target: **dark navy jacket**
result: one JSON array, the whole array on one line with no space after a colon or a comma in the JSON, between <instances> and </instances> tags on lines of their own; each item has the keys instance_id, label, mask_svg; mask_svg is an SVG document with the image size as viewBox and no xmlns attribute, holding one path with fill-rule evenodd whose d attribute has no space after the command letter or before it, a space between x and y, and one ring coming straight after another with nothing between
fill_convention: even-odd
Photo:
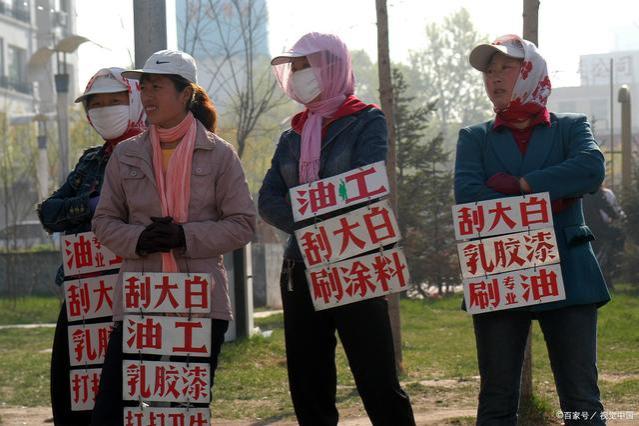
<instances>
[{"instance_id":1,"label":"dark navy jacket","mask_svg":"<svg viewBox=\"0 0 639 426\"><path fill-rule=\"evenodd\" d=\"M92 215L88 201L90 197L99 195L103 181L104 173L109 157L106 153L105 146L88 148L82 155L74 169L69 175L63 185L37 207L38 216L45 230L50 233L59 232L66 234L71 234L91 231L91 223ZM56 277L56 284L61 285L63 280L62 265Z\"/></svg>"},{"instance_id":2,"label":"dark navy jacket","mask_svg":"<svg viewBox=\"0 0 639 426\"><path fill-rule=\"evenodd\" d=\"M583 114L551 114L551 126L538 125L533 131L526 154L522 156L509 130L505 128L494 130L492 121L461 129L457 146L455 170L455 196L457 204L504 197L506 196L487 187L484 183L496 173L503 172L515 176L523 176L534 192L549 192L551 200L574 197L579 197L578 201L558 214L553 214L554 227L557 240L567 300L540 305L532 310L544 310L579 304L604 304L611 298L589 241L595 238L584 222L581 197L598 189L605 176L605 160L593 136L589 123Z\"/></svg>"},{"instance_id":3,"label":"dark navy jacket","mask_svg":"<svg viewBox=\"0 0 639 426\"><path fill-rule=\"evenodd\" d=\"M386 160L388 146L386 121L383 112L377 108L369 107L353 115L340 118L331 123L322 142L319 177L324 178L340 174L364 165ZM289 188L299 185L298 171L299 167L301 136L291 129L282 134L273 157L271 166L266 175L259 193L258 205L260 216L268 223L289 234L309 224L309 220L294 223L291 205L287 197ZM294 235L290 235L285 253L285 258L300 261L302 257Z\"/></svg>"}]
</instances>

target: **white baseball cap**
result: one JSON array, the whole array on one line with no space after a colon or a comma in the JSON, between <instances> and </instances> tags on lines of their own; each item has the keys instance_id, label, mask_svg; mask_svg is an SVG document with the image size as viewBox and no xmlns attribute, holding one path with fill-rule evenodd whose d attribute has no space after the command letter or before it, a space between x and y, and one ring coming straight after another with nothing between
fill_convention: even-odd
<instances>
[{"instance_id":1,"label":"white baseball cap","mask_svg":"<svg viewBox=\"0 0 639 426\"><path fill-rule=\"evenodd\" d=\"M292 50L284 52L279 55L275 57L271 60L271 65L279 65L291 62L294 58L303 57L315 52L300 52Z\"/></svg>"},{"instance_id":2,"label":"white baseball cap","mask_svg":"<svg viewBox=\"0 0 639 426\"><path fill-rule=\"evenodd\" d=\"M515 59L523 59L525 55L523 47L512 43L508 43L504 44L481 44L473 48L469 56L469 63L476 69L482 72L486 72L491 59L494 54L498 52Z\"/></svg>"},{"instance_id":3,"label":"white baseball cap","mask_svg":"<svg viewBox=\"0 0 639 426\"><path fill-rule=\"evenodd\" d=\"M193 57L185 52L172 50L161 50L151 55L147 60L142 69L123 71L122 76L126 78L139 80L142 74L171 74L178 75L193 83L197 83L197 68L196 63Z\"/></svg>"},{"instance_id":4,"label":"white baseball cap","mask_svg":"<svg viewBox=\"0 0 639 426\"><path fill-rule=\"evenodd\" d=\"M76 103L84 102L88 96L96 94L107 93L115 93L128 91L128 87L119 81L110 73L98 76L97 76L90 86L85 89L85 92L73 101Z\"/></svg>"}]
</instances>

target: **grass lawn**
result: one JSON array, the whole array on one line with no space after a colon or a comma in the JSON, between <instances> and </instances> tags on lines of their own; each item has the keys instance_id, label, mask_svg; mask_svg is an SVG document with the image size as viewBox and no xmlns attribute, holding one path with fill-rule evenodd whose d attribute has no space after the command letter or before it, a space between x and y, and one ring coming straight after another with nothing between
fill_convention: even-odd
<instances>
[{"instance_id":1,"label":"grass lawn","mask_svg":"<svg viewBox=\"0 0 639 426\"><path fill-rule=\"evenodd\" d=\"M416 412L426 412L439 408L474 409L479 385L471 317L459 310L460 298L455 297L432 301L401 300L403 350L405 374L401 379L411 397ZM274 330L271 338L255 337L249 340L224 344L216 377L212 407L213 417L230 419L239 418L269 421L292 418L293 413L288 393L282 322L282 314L254 321L263 330ZM600 385L605 406L608 411L634 411L639 417L639 326L639 292L621 288L610 303L599 311L599 353ZM50 355L46 350L51 347L54 329L0 329L0 404L33 406L48 405L48 372ZM533 339L533 374L538 404L551 415L559 408L542 334L535 324ZM59 308L59 301L52 299L21 299L13 309L4 300L0 304L0 322L54 322ZM364 415L363 410L342 349L338 345L338 405L343 416ZM465 424L468 420L461 419L457 424Z\"/></svg>"}]
</instances>

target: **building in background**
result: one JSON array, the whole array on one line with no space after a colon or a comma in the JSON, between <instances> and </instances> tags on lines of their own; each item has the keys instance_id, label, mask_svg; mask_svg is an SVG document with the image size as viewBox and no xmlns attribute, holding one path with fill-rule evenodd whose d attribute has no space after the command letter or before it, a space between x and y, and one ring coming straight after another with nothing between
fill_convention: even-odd
<instances>
[{"instance_id":1,"label":"building in background","mask_svg":"<svg viewBox=\"0 0 639 426\"><path fill-rule=\"evenodd\" d=\"M619 88L623 85L627 85L630 91L632 106L632 137L633 153L639 151L639 50L632 51L617 51L608 53L584 55L580 57L580 85L575 87L564 87L554 88L548 102L549 110L556 112L576 112L586 114L593 125L595 136L603 151L607 153L611 150L611 117L610 113L611 101L611 77L610 64L613 59L613 119L612 132L614 136L614 151L621 151L621 105L617 100ZM621 159L620 155L615 155L614 164L615 175L617 175L621 166ZM608 166L610 166L610 155L607 155ZM616 184L621 181L615 176Z\"/></svg>"},{"instance_id":2,"label":"building in background","mask_svg":"<svg viewBox=\"0 0 639 426\"><path fill-rule=\"evenodd\" d=\"M41 66L31 70L28 63L40 48L53 48L58 41L74 33L75 29L75 0L0 0L0 113L2 117L2 137L0 149L4 157L11 148L29 151L21 147L34 146L37 133L34 118L36 114L41 113L49 117L48 127L55 130L56 96L54 75L57 71L57 60L55 54ZM0 230L8 230L37 219L34 208L39 199L36 167L29 169L19 169L14 165L1 162L2 172L0 176L0 199L4 208L0 209ZM70 93L77 93L77 54L66 54L66 70L70 77ZM35 165L39 156L34 155L32 160ZM1 240L0 247L6 246ZM33 141L24 141L31 137Z\"/></svg>"}]
</instances>

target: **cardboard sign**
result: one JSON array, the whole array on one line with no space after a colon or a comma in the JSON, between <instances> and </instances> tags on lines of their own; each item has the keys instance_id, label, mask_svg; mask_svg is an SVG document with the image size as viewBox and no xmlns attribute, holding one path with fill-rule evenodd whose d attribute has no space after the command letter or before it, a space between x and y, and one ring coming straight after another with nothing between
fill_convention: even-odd
<instances>
[{"instance_id":1,"label":"cardboard sign","mask_svg":"<svg viewBox=\"0 0 639 426\"><path fill-rule=\"evenodd\" d=\"M124 407L124 426L210 426L210 410L207 408L195 408L191 407L187 408L139 407Z\"/></svg>"},{"instance_id":2,"label":"cardboard sign","mask_svg":"<svg viewBox=\"0 0 639 426\"><path fill-rule=\"evenodd\" d=\"M467 311L472 314L508 309L557 301L566 299L560 265L557 264L526 269L483 277L464 279L464 295Z\"/></svg>"},{"instance_id":3,"label":"cardboard sign","mask_svg":"<svg viewBox=\"0 0 639 426\"><path fill-rule=\"evenodd\" d=\"M121 257L115 255L105 246L100 243L92 232L83 233L68 235L63 235L61 240L63 264L65 276L73 276L107 270L119 269L123 260Z\"/></svg>"},{"instance_id":4,"label":"cardboard sign","mask_svg":"<svg viewBox=\"0 0 639 426\"><path fill-rule=\"evenodd\" d=\"M321 310L402 291L408 289L409 277L405 256L400 248L394 248L388 250L332 264L320 266L306 271L307 278L315 310Z\"/></svg>"},{"instance_id":5,"label":"cardboard sign","mask_svg":"<svg viewBox=\"0 0 639 426\"><path fill-rule=\"evenodd\" d=\"M553 222L549 192L513 197L509 197L472 203L454 205L452 208L456 240L490 236L553 227Z\"/></svg>"},{"instance_id":6,"label":"cardboard sign","mask_svg":"<svg viewBox=\"0 0 639 426\"><path fill-rule=\"evenodd\" d=\"M113 324L112 322L104 322L106 323L72 325L68 326L68 335L69 361L71 366L88 365L103 364Z\"/></svg>"},{"instance_id":7,"label":"cardboard sign","mask_svg":"<svg viewBox=\"0 0 639 426\"><path fill-rule=\"evenodd\" d=\"M117 278L117 274L99 276L69 281L64 282L64 289L68 322L71 322L80 320L112 316L113 292Z\"/></svg>"},{"instance_id":8,"label":"cardboard sign","mask_svg":"<svg viewBox=\"0 0 639 426\"><path fill-rule=\"evenodd\" d=\"M295 234L307 268L311 268L322 263L329 263L352 257L370 250L399 241L401 237L394 213L388 200L383 200L367 206L295 231Z\"/></svg>"},{"instance_id":9,"label":"cardboard sign","mask_svg":"<svg viewBox=\"0 0 639 426\"><path fill-rule=\"evenodd\" d=\"M70 370L71 411L83 411L92 410L94 406L96 396L99 389L99 385L101 372L101 368L93 369Z\"/></svg>"},{"instance_id":10,"label":"cardboard sign","mask_svg":"<svg viewBox=\"0 0 639 426\"><path fill-rule=\"evenodd\" d=\"M385 163L381 161L352 170L341 174L294 187L289 190L292 209L295 222L385 196L389 193L389 186Z\"/></svg>"},{"instance_id":11,"label":"cardboard sign","mask_svg":"<svg viewBox=\"0 0 639 426\"><path fill-rule=\"evenodd\" d=\"M203 363L157 362L151 361L123 360L123 400L161 401L172 402L210 403L210 390L211 384L209 363Z\"/></svg>"},{"instance_id":12,"label":"cardboard sign","mask_svg":"<svg viewBox=\"0 0 639 426\"><path fill-rule=\"evenodd\" d=\"M553 228L544 228L533 231L511 234L466 242L458 244L458 252L463 277L468 278L481 276L544 265L559 263L560 259L555 234Z\"/></svg>"},{"instance_id":13,"label":"cardboard sign","mask_svg":"<svg viewBox=\"0 0 639 426\"><path fill-rule=\"evenodd\" d=\"M212 292L213 282L211 274L205 273L135 273L124 273L122 289L123 294L124 312L167 313L210 313L210 296Z\"/></svg>"},{"instance_id":14,"label":"cardboard sign","mask_svg":"<svg viewBox=\"0 0 639 426\"><path fill-rule=\"evenodd\" d=\"M181 317L125 315L123 319L123 353L158 354L162 355L197 356L203 357L211 355L211 318L194 318L190 320Z\"/></svg>"}]
</instances>

